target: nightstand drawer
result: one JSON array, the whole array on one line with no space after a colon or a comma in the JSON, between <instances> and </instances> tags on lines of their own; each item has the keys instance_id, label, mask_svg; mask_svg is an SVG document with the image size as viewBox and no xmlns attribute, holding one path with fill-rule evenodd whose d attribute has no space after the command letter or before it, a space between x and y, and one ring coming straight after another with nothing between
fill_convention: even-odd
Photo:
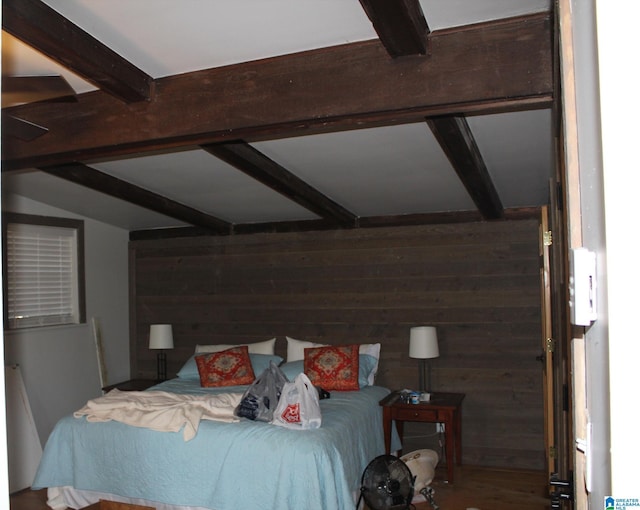
<instances>
[{"instance_id":1,"label":"nightstand drawer","mask_svg":"<svg viewBox=\"0 0 640 510\"><path fill-rule=\"evenodd\" d=\"M433 422L437 421L438 415L437 410L423 409L416 408L416 409L403 408L399 409L394 409L394 418L398 420L405 421L418 421Z\"/></svg>"}]
</instances>

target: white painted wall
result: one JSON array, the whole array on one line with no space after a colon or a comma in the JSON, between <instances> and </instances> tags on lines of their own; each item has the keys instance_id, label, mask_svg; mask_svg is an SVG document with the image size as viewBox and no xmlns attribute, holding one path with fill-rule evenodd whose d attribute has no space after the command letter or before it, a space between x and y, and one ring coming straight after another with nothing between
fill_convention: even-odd
<instances>
[{"instance_id":1,"label":"white painted wall","mask_svg":"<svg viewBox=\"0 0 640 510\"><path fill-rule=\"evenodd\" d=\"M638 481L638 461L640 457L640 445L638 441L638 413L636 406L640 384L640 371L637 364L640 359L640 340L638 336L638 290L640 286L640 266L637 248L638 223L640 219L638 208L638 191L640 184L640 164L638 158L638 134L637 121L640 111L637 99L640 73L631 53L638 49L637 22L640 16L640 3L636 0L596 0L598 49L603 181L604 185L604 218L606 227L608 330L608 360L599 360L600 365L608 361L610 401L609 413L602 418L608 419L611 432L610 450L611 462L611 495L618 498L627 497L640 498L640 485ZM592 508L603 508L601 499L595 497L592 502Z\"/></svg>"},{"instance_id":2,"label":"white painted wall","mask_svg":"<svg viewBox=\"0 0 640 510\"><path fill-rule=\"evenodd\" d=\"M590 509L604 509L603 498L609 495L619 498L640 498L637 474L640 446L637 441L638 421L635 405L640 379L638 364L640 357L640 343L637 332L638 305L637 290L640 286L640 267L636 250L639 215L637 206L640 181L640 167L637 156L637 120L640 110L636 97L640 74L636 65L629 60L631 50L638 47L636 21L640 15L640 4L635 0L572 0L576 78L582 226L583 245L596 253L598 258L598 318L586 332L586 346L587 410L592 423ZM585 480L576 480L581 485Z\"/></svg>"},{"instance_id":3,"label":"white painted wall","mask_svg":"<svg viewBox=\"0 0 640 510\"><path fill-rule=\"evenodd\" d=\"M128 231L86 218L15 195L3 195L1 208L5 211L73 218L84 220L85 248L85 276L87 324L40 328L4 333L5 363L20 366L39 436L43 446L57 420L85 404L87 400L101 394L98 367L91 323L91 317L100 317L107 369L111 383L129 379L128 242Z\"/></svg>"},{"instance_id":4,"label":"white painted wall","mask_svg":"<svg viewBox=\"0 0 640 510\"><path fill-rule=\"evenodd\" d=\"M605 508L597 505L598 500L602 505L604 496L611 494L610 472L611 468L609 449L610 439L609 418L609 367L607 362L609 346L608 327L608 305L606 300L607 276L607 253L604 214L604 183L603 179L599 105L598 70L595 16L595 0L572 0L573 47L575 60L577 121L580 176L580 190L583 246L596 253L597 261L599 317L586 332L585 339L587 412L592 424L592 447L589 457L592 467L590 504L595 508ZM583 484L585 480L577 480L576 484Z\"/></svg>"},{"instance_id":5,"label":"white painted wall","mask_svg":"<svg viewBox=\"0 0 640 510\"><path fill-rule=\"evenodd\" d=\"M9 508L8 458L7 441L1 439L7 436L5 398L5 378L0 376L0 508ZM3 331L3 314L0 314L0 325ZM4 358L3 353L0 351L0 358ZM0 296L2 293L2 286L0 286Z\"/></svg>"}]
</instances>

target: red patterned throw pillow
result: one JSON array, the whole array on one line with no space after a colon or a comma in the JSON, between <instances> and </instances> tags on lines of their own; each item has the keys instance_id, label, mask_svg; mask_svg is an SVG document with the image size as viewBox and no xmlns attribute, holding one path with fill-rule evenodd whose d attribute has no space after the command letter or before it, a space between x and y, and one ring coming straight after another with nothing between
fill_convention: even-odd
<instances>
[{"instance_id":1,"label":"red patterned throw pillow","mask_svg":"<svg viewBox=\"0 0 640 510\"><path fill-rule=\"evenodd\" d=\"M215 387L239 385L246 385L252 383L255 378L250 359L247 346L239 346L222 351L195 356L196 361L201 384L202 387Z\"/></svg>"},{"instance_id":2,"label":"red patterned throw pillow","mask_svg":"<svg viewBox=\"0 0 640 510\"><path fill-rule=\"evenodd\" d=\"M328 346L304 349L304 371L314 385L326 390L347 391L359 390L358 376L359 366L359 345L346 345L344 346Z\"/></svg>"}]
</instances>

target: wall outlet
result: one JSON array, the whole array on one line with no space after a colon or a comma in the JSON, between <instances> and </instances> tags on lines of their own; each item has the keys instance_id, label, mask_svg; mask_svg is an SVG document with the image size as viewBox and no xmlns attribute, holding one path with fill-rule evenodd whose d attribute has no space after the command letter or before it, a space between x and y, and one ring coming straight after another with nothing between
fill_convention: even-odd
<instances>
[{"instance_id":1,"label":"wall outlet","mask_svg":"<svg viewBox=\"0 0 640 510\"><path fill-rule=\"evenodd\" d=\"M445 424L443 423L437 423L436 426L436 432L440 433L444 433L445 431Z\"/></svg>"}]
</instances>

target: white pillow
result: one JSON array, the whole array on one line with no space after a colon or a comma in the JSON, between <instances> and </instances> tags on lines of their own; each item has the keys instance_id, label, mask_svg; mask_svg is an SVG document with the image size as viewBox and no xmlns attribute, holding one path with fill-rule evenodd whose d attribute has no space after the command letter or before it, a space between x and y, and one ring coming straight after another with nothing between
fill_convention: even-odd
<instances>
[{"instance_id":1,"label":"white pillow","mask_svg":"<svg viewBox=\"0 0 640 510\"><path fill-rule=\"evenodd\" d=\"M368 381L369 385L374 385L375 377L377 373L379 364L380 351L381 345L379 342L374 344L360 344L359 349L359 354L366 354L371 356L375 358L376 362L368 377Z\"/></svg>"},{"instance_id":2,"label":"white pillow","mask_svg":"<svg viewBox=\"0 0 640 510\"><path fill-rule=\"evenodd\" d=\"M316 343L308 341L304 341L286 337L287 343L287 362L302 360L304 359L304 349L312 347L323 347L327 345L327 344Z\"/></svg>"},{"instance_id":3,"label":"white pillow","mask_svg":"<svg viewBox=\"0 0 640 510\"><path fill-rule=\"evenodd\" d=\"M287 362L302 360L304 359L304 349L312 347L322 347L328 345L326 344L316 343L308 341L303 341L288 337L286 337L287 343ZM376 363L368 377L368 384L373 386L378 369L381 344L376 342L375 344L359 344L359 354L366 354L376 358Z\"/></svg>"},{"instance_id":4,"label":"white pillow","mask_svg":"<svg viewBox=\"0 0 640 510\"><path fill-rule=\"evenodd\" d=\"M232 344L196 345L195 353L210 353L219 352L224 350L242 345L248 345L248 352L254 354L259 354L274 355L274 349L276 338L273 338L269 340L248 344L230 345Z\"/></svg>"}]
</instances>

